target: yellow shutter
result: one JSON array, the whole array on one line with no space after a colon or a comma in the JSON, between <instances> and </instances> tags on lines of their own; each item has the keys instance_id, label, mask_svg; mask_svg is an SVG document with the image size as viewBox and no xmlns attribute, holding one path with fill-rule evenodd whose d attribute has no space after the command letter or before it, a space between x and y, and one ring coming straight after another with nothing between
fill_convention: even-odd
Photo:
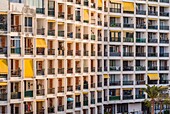
<instances>
[{"instance_id":1,"label":"yellow shutter","mask_svg":"<svg viewBox=\"0 0 170 114\"><path fill-rule=\"evenodd\" d=\"M55 23L57 21L53 20L48 20L48 22L52 22Z\"/></svg>"},{"instance_id":2,"label":"yellow shutter","mask_svg":"<svg viewBox=\"0 0 170 114\"><path fill-rule=\"evenodd\" d=\"M0 74L8 74L8 69L7 60L5 59L0 59Z\"/></svg>"},{"instance_id":3,"label":"yellow shutter","mask_svg":"<svg viewBox=\"0 0 170 114\"><path fill-rule=\"evenodd\" d=\"M41 48L46 48L47 47L45 39L36 39L36 47Z\"/></svg>"},{"instance_id":4,"label":"yellow shutter","mask_svg":"<svg viewBox=\"0 0 170 114\"><path fill-rule=\"evenodd\" d=\"M134 12L134 3L132 2L123 2L123 11L130 11Z\"/></svg>"},{"instance_id":5,"label":"yellow shutter","mask_svg":"<svg viewBox=\"0 0 170 114\"><path fill-rule=\"evenodd\" d=\"M84 20L88 21L89 19L89 13L87 9L84 9Z\"/></svg>"},{"instance_id":6,"label":"yellow shutter","mask_svg":"<svg viewBox=\"0 0 170 114\"><path fill-rule=\"evenodd\" d=\"M0 86L6 86L7 84L7 82L0 82Z\"/></svg>"},{"instance_id":7,"label":"yellow shutter","mask_svg":"<svg viewBox=\"0 0 170 114\"><path fill-rule=\"evenodd\" d=\"M147 74L150 80L159 80L160 79L158 74L156 73L152 74Z\"/></svg>"},{"instance_id":8,"label":"yellow shutter","mask_svg":"<svg viewBox=\"0 0 170 114\"><path fill-rule=\"evenodd\" d=\"M33 69L33 60L31 59L25 59L24 62L24 77L27 78L33 78L34 74Z\"/></svg>"},{"instance_id":9,"label":"yellow shutter","mask_svg":"<svg viewBox=\"0 0 170 114\"><path fill-rule=\"evenodd\" d=\"M102 0L98 0L98 7L102 7Z\"/></svg>"}]
</instances>

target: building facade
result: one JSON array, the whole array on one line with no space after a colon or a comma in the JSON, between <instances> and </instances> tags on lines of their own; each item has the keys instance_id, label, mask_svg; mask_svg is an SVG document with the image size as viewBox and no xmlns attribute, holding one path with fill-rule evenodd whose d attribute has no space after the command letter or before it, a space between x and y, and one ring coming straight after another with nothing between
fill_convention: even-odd
<instances>
[{"instance_id":1,"label":"building facade","mask_svg":"<svg viewBox=\"0 0 170 114\"><path fill-rule=\"evenodd\" d=\"M169 37L169 26L170 16L169 18L170 5L169 0L0 0L0 114L121 114L125 112L135 112L139 114L143 112L147 113L147 109L143 102L147 95L143 92L141 88L145 88L145 84L154 85L160 85L167 86L169 83ZM156 105L155 110L160 109Z\"/></svg>"}]
</instances>

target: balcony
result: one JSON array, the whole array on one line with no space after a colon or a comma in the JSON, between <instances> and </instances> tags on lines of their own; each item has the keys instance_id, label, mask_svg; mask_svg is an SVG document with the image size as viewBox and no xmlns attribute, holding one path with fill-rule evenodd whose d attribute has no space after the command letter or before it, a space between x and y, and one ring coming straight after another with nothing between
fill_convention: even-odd
<instances>
[{"instance_id":1,"label":"balcony","mask_svg":"<svg viewBox=\"0 0 170 114\"><path fill-rule=\"evenodd\" d=\"M67 38L73 38L73 32L67 32Z\"/></svg>"},{"instance_id":2,"label":"balcony","mask_svg":"<svg viewBox=\"0 0 170 114\"><path fill-rule=\"evenodd\" d=\"M55 49L48 49L48 55L55 55Z\"/></svg>"},{"instance_id":3,"label":"balcony","mask_svg":"<svg viewBox=\"0 0 170 114\"><path fill-rule=\"evenodd\" d=\"M21 32L21 25L11 25L11 32Z\"/></svg>"},{"instance_id":4,"label":"balcony","mask_svg":"<svg viewBox=\"0 0 170 114\"><path fill-rule=\"evenodd\" d=\"M48 11L48 16L50 16L54 17L55 15L55 9L53 8L49 8Z\"/></svg>"},{"instance_id":5,"label":"balcony","mask_svg":"<svg viewBox=\"0 0 170 114\"><path fill-rule=\"evenodd\" d=\"M95 40L96 38L96 36L95 35L91 35L91 40Z\"/></svg>"},{"instance_id":6,"label":"balcony","mask_svg":"<svg viewBox=\"0 0 170 114\"><path fill-rule=\"evenodd\" d=\"M37 107L37 113L35 114L45 114L45 109L38 109Z\"/></svg>"},{"instance_id":7,"label":"balcony","mask_svg":"<svg viewBox=\"0 0 170 114\"><path fill-rule=\"evenodd\" d=\"M133 57L134 55L134 53L132 52L123 52L123 56L126 57Z\"/></svg>"},{"instance_id":8,"label":"balcony","mask_svg":"<svg viewBox=\"0 0 170 114\"><path fill-rule=\"evenodd\" d=\"M64 88L65 87L61 86L59 87L58 88L58 92L60 93L64 93Z\"/></svg>"},{"instance_id":9,"label":"balcony","mask_svg":"<svg viewBox=\"0 0 170 114\"><path fill-rule=\"evenodd\" d=\"M67 109L73 109L73 104L71 103L67 103Z\"/></svg>"},{"instance_id":10,"label":"balcony","mask_svg":"<svg viewBox=\"0 0 170 114\"><path fill-rule=\"evenodd\" d=\"M58 18L60 18L64 19L64 14L66 13L62 12L58 12Z\"/></svg>"},{"instance_id":11,"label":"balcony","mask_svg":"<svg viewBox=\"0 0 170 114\"><path fill-rule=\"evenodd\" d=\"M79 67L74 68L76 69L76 73L81 73L81 68Z\"/></svg>"},{"instance_id":12,"label":"balcony","mask_svg":"<svg viewBox=\"0 0 170 114\"><path fill-rule=\"evenodd\" d=\"M50 94L55 94L55 88L48 88L47 93Z\"/></svg>"},{"instance_id":13,"label":"balcony","mask_svg":"<svg viewBox=\"0 0 170 114\"><path fill-rule=\"evenodd\" d=\"M76 108L80 108L81 106L81 102L76 102L75 105Z\"/></svg>"},{"instance_id":14,"label":"balcony","mask_svg":"<svg viewBox=\"0 0 170 114\"><path fill-rule=\"evenodd\" d=\"M130 38L126 37L123 39L123 42L134 42L134 38Z\"/></svg>"},{"instance_id":15,"label":"balcony","mask_svg":"<svg viewBox=\"0 0 170 114\"><path fill-rule=\"evenodd\" d=\"M0 93L0 101L7 101L7 93Z\"/></svg>"},{"instance_id":16,"label":"balcony","mask_svg":"<svg viewBox=\"0 0 170 114\"><path fill-rule=\"evenodd\" d=\"M88 51L84 51L84 56L88 56L89 54L89 52Z\"/></svg>"},{"instance_id":17,"label":"balcony","mask_svg":"<svg viewBox=\"0 0 170 114\"><path fill-rule=\"evenodd\" d=\"M67 50L67 56L73 56L73 50Z\"/></svg>"},{"instance_id":18,"label":"balcony","mask_svg":"<svg viewBox=\"0 0 170 114\"><path fill-rule=\"evenodd\" d=\"M45 14L45 8L36 8L36 13L39 14Z\"/></svg>"},{"instance_id":19,"label":"balcony","mask_svg":"<svg viewBox=\"0 0 170 114\"><path fill-rule=\"evenodd\" d=\"M110 26L111 27L121 27L121 23L112 23L111 21Z\"/></svg>"},{"instance_id":20,"label":"balcony","mask_svg":"<svg viewBox=\"0 0 170 114\"><path fill-rule=\"evenodd\" d=\"M26 47L25 50L25 55L33 55L33 48Z\"/></svg>"},{"instance_id":21,"label":"balcony","mask_svg":"<svg viewBox=\"0 0 170 114\"><path fill-rule=\"evenodd\" d=\"M96 51L95 53L95 51L91 51L91 56L95 56Z\"/></svg>"},{"instance_id":22,"label":"balcony","mask_svg":"<svg viewBox=\"0 0 170 114\"><path fill-rule=\"evenodd\" d=\"M60 49L58 51L58 55L60 56L64 56L64 50Z\"/></svg>"},{"instance_id":23,"label":"balcony","mask_svg":"<svg viewBox=\"0 0 170 114\"><path fill-rule=\"evenodd\" d=\"M55 113L55 107L48 107L48 113Z\"/></svg>"},{"instance_id":24,"label":"balcony","mask_svg":"<svg viewBox=\"0 0 170 114\"><path fill-rule=\"evenodd\" d=\"M154 16L158 16L158 12L148 11L148 15Z\"/></svg>"},{"instance_id":25,"label":"balcony","mask_svg":"<svg viewBox=\"0 0 170 114\"><path fill-rule=\"evenodd\" d=\"M83 34L83 38L84 40L88 40L88 34Z\"/></svg>"},{"instance_id":26,"label":"balcony","mask_svg":"<svg viewBox=\"0 0 170 114\"><path fill-rule=\"evenodd\" d=\"M169 16L169 12L160 12L160 16L170 17Z\"/></svg>"},{"instance_id":27,"label":"balcony","mask_svg":"<svg viewBox=\"0 0 170 114\"><path fill-rule=\"evenodd\" d=\"M119 81L110 81L109 84L111 86L120 86L121 82Z\"/></svg>"},{"instance_id":28,"label":"balcony","mask_svg":"<svg viewBox=\"0 0 170 114\"><path fill-rule=\"evenodd\" d=\"M136 85L145 85L145 80L136 80Z\"/></svg>"},{"instance_id":29,"label":"balcony","mask_svg":"<svg viewBox=\"0 0 170 114\"><path fill-rule=\"evenodd\" d=\"M165 3L169 3L169 0L160 0L160 2Z\"/></svg>"},{"instance_id":30,"label":"balcony","mask_svg":"<svg viewBox=\"0 0 170 114\"><path fill-rule=\"evenodd\" d=\"M136 10L136 14L141 15L146 15L146 11L144 10Z\"/></svg>"},{"instance_id":31,"label":"balcony","mask_svg":"<svg viewBox=\"0 0 170 114\"><path fill-rule=\"evenodd\" d=\"M84 72L88 73L86 72L88 72L88 67L84 67Z\"/></svg>"},{"instance_id":32,"label":"balcony","mask_svg":"<svg viewBox=\"0 0 170 114\"><path fill-rule=\"evenodd\" d=\"M160 65L159 70L169 70L169 66L161 66Z\"/></svg>"},{"instance_id":33,"label":"balcony","mask_svg":"<svg viewBox=\"0 0 170 114\"><path fill-rule=\"evenodd\" d=\"M169 26L160 26L160 30L169 30Z\"/></svg>"},{"instance_id":34,"label":"balcony","mask_svg":"<svg viewBox=\"0 0 170 114\"><path fill-rule=\"evenodd\" d=\"M73 73L73 68L67 68L67 73Z\"/></svg>"},{"instance_id":35,"label":"balcony","mask_svg":"<svg viewBox=\"0 0 170 114\"><path fill-rule=\"evenodd\" d=\"M146 53L144 52L138 53L140 52L136 52L136 56L139 57L146 57Z\"/></svg>"},{"instance_id":36,"label":"balcony","mask_svg":"<svg viewBox=\"0 0 170 114\"><path fill-rule=\"evenodd\" d=\"M77 39L81 39L81 33L76 33L76 37Z\"/></svg>"},{"instance_id":37,"label":"balcony","mask_svg":"<svg viewBox=\"0 0 170 114\"><path fill-rule=\"evenodd\" d=\"M95 88L95 83L91 83L91 88Z\"/></svg>"},{"instance_id":38,"label":"balcony","mask_svg":"<svg viewBox=\"0 0 170 114\"><path fill-rule=\"evenodd\" d=\"M169 53L159 53L159 56L162 57L169 57Z\"/></svg>"},{"instance_id":39,"label":"balcony","mask_svg":"<svg viewBox=\"0 0 170 114\"><path fill-rule=\"evenodd\" d=\"M76 90L81 90L81 85L76 85Z\"/></svg>"},{"instance_id":40,"label":"balcony","mask_svg":"<svg viewBox=\"0 0 170 114\"><path fill-rule=\"evenodd\" d=\"M153 53L155 52L151 53L148 53L148 57L157 57L157 53Z\"/></svg>"},{"instance_id":41,"label":"balcony","mask_svg":"<svg viewBox=\"0 0 170 114\"><path fill-rule=\"evenodd\" d=\"M67 17L68 20L73 20L73 14L68 14Z\"/></svg>"},{"instance_id":42,"label":"balcony","mask_svg":"<svg viewBox=\"0 0 170 114\"><path fill-rule=\"evenodd\" d=\"M60 112L64 111L64 105L58 105L58 112Z\"/></svg>"},{"instance_id":43,"label":"balcony","mask_svg":"<svg viewBox=\"0 0 170 114\"><path fill-rule=\"evenodd\" d=\"M102 102L102 98L97 98L97 102L100 103Z\"/></svg>"},{"instance_id":44,"label":"balcony","mask_svg":"<svg viewBox=\"0 0 170 114\"><path fill-rule=\"evenodd\" d=\"M95 67L92 67L91 70L91 72L95 72Z\"/></svg>"},{"instance_id":45,"label":"balcony","mask_svg":"<svg viewBox=\"0 0 170 114\"><path fill-rule=\"evenodd\" d=\"M134 28L134 24L123 24L123 27L128 28Z\"/></svg>"},{"instance_id":46,"label":"balcony","mask_svg":"<svg viewBox=\"0 0 170 114\"><path fill-rule=\"evenodd\" d=\"M134 70L133 66L123 66L123 71L133 71Z\"/></svg>"},{"instance_id":47,"label":"balcony","mask_svg":"<svg viewBox=\"0 0 170 114\"><path fill-rule=\"evenodd\" d=\"M157 30L158 28L158 26L154 25L148 25L148 29L150 29Z\"/></svg>"},{"instance_id":48,"label":"balcony","mask_svg":"<svg viewBox=\"0 0 170 114\"><path fill-rule=\"evenodd\" d=\"M55 36L55 30L53 29L49 30L51 29L48 29L48 35L51 36Z\"/></svg>"},{"instance_id":49,"label":"balcony","mask_svg":"<svg viewBox=\"0 0 170 114\"><path fill-rule=\"evenodd\" d=\"M64 68L58 68L58 74L64 74Z\"/></svg>"},{"instance_id":50,"label":"balcony","mask_svg":"<svg viewBox=\"0 0 170 114\"><path fill-rule=\"evenodd\" d=\"M168 38L162 38L161 40L160 38L160 43L163 43L168 44L169 42Z\"/></svg>"},{"instance_id":51,"label":"balcony","mask_svg":"<svg viewBox=\"0 0 170 114\"><path fill-rule=\"evenodd\" d=\"M36 74L39 75L44 75L45 70L43 69L37 69L36 72L37 70Z\"/></svg>"},{"instance_id":52,"label":"balcony","mask_svg":"<svg viewBox=\"0 0 170 114\"><path fill-rule=\"evenodd\" d=\"M144 38L136 38L136 42L139 43L146 43L146 39Z\"/></svg>"},{"instance_id":53,"label":"balcony","mask_svg":"<svg viewBox=\"0 0 170 114\"><path fill-rule=\"evenodd\" d=\"M7 31L7 24L1 23L0 24L0 31Z\"/></svg>"},{"instance_id":54,"label":"balcony","mask_svg":"<svg viewBox=\"0 0 170 114\"><path fill-rule=\"evenodd\" d=\"M110 12L115 13L121 13L121 9L115 8L110 8Z\"/></svg>"},{"instance_id":55,"label":"balcony","mask_svg":"<svg viewBox=\"0 0 170 114\"><path fill-rule=\"evenodd\" d=\"M109 96L109 101L111 101L120 100L120 96Z\"/></svg>"},{"instance_id":56,"label":"balcony","mask_svg":"<svg viewBox=\"0 0 170 114\"><path fill-rule=\"evenodd\" d=\"M36 91L37 96L44 96L45 94L45 89L37 89L37 93Z\"/></svg>"},{"instance_id":57,"label":"balcony","mask_svg":"<svg viewBox=\"0 0 170 114\"><path fill-rule=\"evenodd\" d=\"M60 37L64 37L64 31L60 30L62 31L58 31L58 36Z\"/></svg>"},{"instance_id":58,"label":"balcony","mask_svg":"<svg viewBox=\"0 0 170 114\"><path fill-rule=\"evenodd\" d=\"M129 100L133 99L133 95L123 95L123 100Z\"/></svg>"},{"instance_id":59,"label":"balcony","mask_svg":"<svg viewBox=\"0 0 170 114\"><path fill-rule=\"evenodd\" d=\"M81 16L76 15L78 16L76 16L76 21L81 21Z\"/></svg>"},{"instance_id":60,"label":"balcony","mask_svg":"<svg viewBox=\"0 0 170 114\"><path fill-rule=\"evenodd\" d=\"M11 69L11 77L21 77L21 70L20 69L16 69L16 70Z\"/></svg>"},{"instance_id":61,"label":"balcony","mask_svg":"<svg viewBox=\"0 0 170 114\"><path fill-rule=\"evenodd\" d=\"M137 23L136 28L142 29L146 29L146 25L138 24Z\"/></svg>"},{"instance_id":62,"label":"balcony","mask_svg":"<svg viewBox=\"0 0 170 114\"><path fill-rule=\"evenodd\" d=\"M102 56L102 51L99 51L97 52L98 56Z\"/></svg>"},{"instance_id":63,"label":"balcony","mask_svg":"<svg viewBox=\"0 0 170 114\"><path fill-rule=\"evenodd\" d=\"M45 48L37 48L37 49L36 52L37 50L37 55L45 55Z\"/></svg>"},{"instance_id":64,"label":"balcony","mask_svg":"<svg viewBox=\"0 0 170 114\"><path fill-rule=\"evenodd\" d=\"M97 70L98 72L102 72L102 67L98 67Z\"/></svg>"},{"instance_id":65,"label":"balcony","mask_svg":"<svg viewBox=\"0 0 170 114\"><path fill-rule=\"evenodd\" d=\"M7 47L0 47L0 54L7 54Z\"/></svg>"},{"instance_id":66,"label":"balcony","mask_svg":"<svg viewBox=\"0 0 170 114\"><path fill-rule=\"evenodd\" d=\"M148 70L157 70L157 66L148 66Z\"/></svg>"},{"instance_id":67,"label":"balcony","mask_svg":"<svg viewBox=\"0 0 170 114\"><path fill-rule=\"evenodd\" d=\"M14 48L16 47L11 47L11 54L21 54L21 48L20 47Z\"/></svg>"},{"instance_id":68,"label":"balcony","mask_svg":"<svg viewBox=\"0 0 170 114\"><path fill-rule=\"evenodd\" d=\"M21 92L11 92L11 99L21 99Z\"/></svg>"},{"instance_id":69,"label":"balcony","mask_svg":"<svg viewBox=\"0 0 170 114\"><path fill-rule=\"evenodd\" d=\"M121 67L119 66L110 66L110 71L120 71L121 69Z\"/></svg>"},{"instance_id":70,"label":"balcony","mask_svg":"<svg viewBox=\"0 0 170 114\"><path fill-rule=\"evenodd\" d=\"M72 93L73 89L73 86L67 86L67 91L71 91Z\"/></svg>"},{"instance_id":71,"label":"balcony","mask_svg":"<svg viewBox=\"0 0 170 114\"><path fill-rule=\"evenodd\" d=\"M97 85L97 87L102 87L102 82L98 82Z\"/></svg>"},{"instance_id":72,"label":"balcony","mask_svg":"<svg viewBox=\"0 0 170 114\"><path fill-rule=\"evenodd\" d=\"M88 106L88 100L84 100L83 102L83 106Z\"/></svg>"},{"instance_id":73,"label":"balcony","mask_svg":"<svg viewBox=\"0 0 170 114\"><path fill-rule=\"evenodd\" d=\"M91 98L91 104L95 104L95 99L93 98Z\"/></svg>"},{"instance_id":74,"label":"balcony","mask_svg":"<svg viewBox=\"0 0 170 114\"><path fill-rule=\"evenodd\" d=\"M159 84L169 84L169 80L159 80Z\"/></svg>"},{"instance_id":75,"label":"balcony","mask_svg":"<svg viewBox=\"0 0 170 114\"><path fill-rule=\"evenodd\" d=\"M145 94L140 94L142 95L138 94L140 95L136 95L136 99L145 99Z\"/></svg>"},{"instance_id":76,"label":"balcony","mask_svg":"<svg viewBox=\"0 0 170 114\"><path fill-rule=\"evenodd\" d=\"M123 81L123 85L133 85L133 81Z\"/></svg>"},{"instance_id":77,"label":"balcony","mask_svg":"<svg viewBox=\"0 0 170 114\"><path fill-rule=\"evenodd\" d=\"M121 42L121 38L119 37L110 37L110 42Z\"/></svg>"},{"instance_id":78,"label":"balcony","mask_svg":"<svg viewBox=\"0 0 170 114\"><path fill-rule=\"evenodd\" d=\"M158 0L149 0L147 1L154 2L158 2Z\"/></svg>"},{"instance_id":79,"label":"balcony","mask_svg":"<svg viewBox=\"0 0 170 114\"><path fill-rule=\"evenodd\" d=\"M84 84L83 87L83 89L88 89L88 84Z\"/></svg>"},{"instance_id":80,"label":"balcony","mask_svg":"<svg viewBox=\"0 0 170 114\"><path fill-rule=\"evenodd\" d=\"M84 0L84 6L88 6L89 3L88 0Z\"/></svg>"},{"instance_id":81,"label":"balcony","mask_svg":"<svg viewBox=\"0 0 170 114\"><path fill-rule=\"evenodd\" d=\"M24 94L25 97L33 97L33 90L28 90L30 91L25 91Z\"/></svg>"},{"instance_id":82,"label":"balcony","mask_svg":"<svg viewBox=\"0 0 170 114\"><path fill-rule=\"evenodd\" d=\"M145 66L136 66L136 71L145 71L146 70Z\"/></svg>"},{"instance_id":83,"label":"balcony","mask_svg":"<svg viewBox=\"0 0 170 114\"><path fill-rule=\"evenodd\" d=\"M40 28L42 29L37 29L37 35L45 35L45 28Z\"/></svg>"}]
</instances>

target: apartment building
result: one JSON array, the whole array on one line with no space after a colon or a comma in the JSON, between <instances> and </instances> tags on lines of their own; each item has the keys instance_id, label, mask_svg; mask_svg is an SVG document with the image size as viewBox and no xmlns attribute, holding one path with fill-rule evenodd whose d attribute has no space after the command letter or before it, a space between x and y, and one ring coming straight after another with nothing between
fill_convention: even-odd
<instances>
[{"instance_id":1,"label":"apartment building","mask_svg":"<svg viewBox=\"0 0 170 114\"><path fill-rule=\"evenodd\" d=\"M169 16L170 6L169 0L0 0L0 113L3 114L89 114L120 114L124 112L133 112L140 114L143 112L147 113L147 109L143 102L147 95L143 92L141 88L145 88L145 84L167 86L169 83L169 37L169 26L170 20ZM159 110L159 106L155 106L155 111ZM169 109L170 107L164 107L164 109Z\"/></svg>"}]
</instances>

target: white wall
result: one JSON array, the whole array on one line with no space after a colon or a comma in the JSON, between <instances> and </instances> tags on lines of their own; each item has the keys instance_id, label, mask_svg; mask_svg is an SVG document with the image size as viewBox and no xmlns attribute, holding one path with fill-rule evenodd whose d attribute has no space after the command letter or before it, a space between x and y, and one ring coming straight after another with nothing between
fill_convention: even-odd
<instances>
[{"instance_id":1,"label":"white wall","mask_svg":"<svg viewBox=\"0 0 170 114\"><path fill-rule=\"evenodd\" d=\"M8 0L0 0L0 11L7 11L8 9Z\"/></svg>"},{"instance_id":2,"label":"white wall","mask_svg":"<svg viewBox=\"0 0 170 114\"><path fill-rule=\"evenodd\" d=\"M131 112L136 111L141 111L141 103L135 103L133 104L128 104L128 108L129 110L127 111Z\"/></svg>"}]
</instances>

